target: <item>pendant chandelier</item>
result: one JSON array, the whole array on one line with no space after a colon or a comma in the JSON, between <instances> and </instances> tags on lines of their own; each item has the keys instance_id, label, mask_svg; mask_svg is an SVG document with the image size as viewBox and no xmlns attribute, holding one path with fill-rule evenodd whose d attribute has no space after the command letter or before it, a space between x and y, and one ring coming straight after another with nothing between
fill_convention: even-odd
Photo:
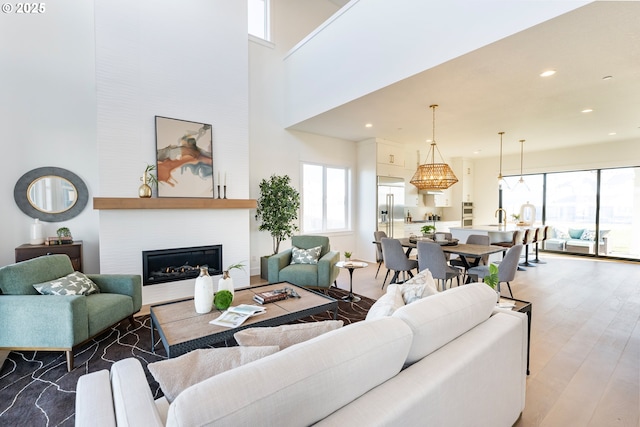
<instances>
[{"instance_id":1,"label":"pendant chandelier","mask_svg":"<svg viewBox=\"0 0 640 427\"><path fill-rule=\"evenodd\" d=\"M435 110L438 105L434 104L430 106L433 112L433 135L430 149L424 164L419 165L415 173L410 182L420 190L443 190L448 188L455 184L458 180L449 165L445 164L441 154L436 144L435 135ZM435 153L436 149L443 163L435 163ZM432 161L429 163L429 158Z\"/></svg>"},{"instance_id":2,"label":"pendant chandelier","mask_svg":"<svg viewBox=\"0 0 640 427\"><path fill-rule=\"evenodd\" d=\"M500 145L499 170L498 181L499 189L501 189L506 186L508 189L509 187L507 181L503 178L502 171L503 149L503 136L505 132L503 131L497 133L500 135Z\"/></svg>"}]
</instances>

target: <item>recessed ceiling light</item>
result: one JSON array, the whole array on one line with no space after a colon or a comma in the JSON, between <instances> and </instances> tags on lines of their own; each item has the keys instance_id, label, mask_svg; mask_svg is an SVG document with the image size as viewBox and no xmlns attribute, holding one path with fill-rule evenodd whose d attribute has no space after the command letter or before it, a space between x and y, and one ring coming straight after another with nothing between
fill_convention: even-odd
<instances>
[{"instance_id":1,"label":"recessed ceiling light","mask_svg":"<svg viewBox=\"0 0 640 427\"><path fill-rule=\"evenodd\" d=\"M477 154L481 153L482 150L478 149L478 150L473 151L473 154Z\"/></svg>"},{"instance_id":2,"label":"recessed ceiling light","mask_svg":"<svg viewBox=\"0 0 640 427\"><path fill-rule=\"evenodd\" d=\"M617 134L616 132L611 132L607 135L612 136L613 136Z\"/></svg>"},{"instance_id":3,"label":"recessed ceiling light","mask_svg":"<svg viewBox=\"0 0 640 427\"><path fill-rule=\"evenodd\" d=\"M371 128L373 125L370 123L366 123L368 124L365 124L366 129L367 128Z\"/></svg>"},{"instance_id":4,"label":"recessed ceiling light","mask_svg":"<svg viewBox=\"0 0 640 427\"><path fill-rule=\"evenodd\" d=\"M609 75L604 77L603 76L603 80L610 80L614 77Z\"/></svg>"},{"instance_id":5,"label":"recessed ceiling light","mask_svg":"<svg viewBox=\"0 0 640 427\"><path fill-rule=\"evenodd\" d=\"M593 111L593 109L587 108L588 109L584 109L580 112L585 113L589 113Z\"/></svg>"},{"instance_id":6,"label":"recessed ceiling light","mask_svg":"<svg viewBox=\"0 0 640 427\"><path fill-rule=\"evenodd\" d=\"M546 70L540 74L540 77L548 77L553 75L557 72L554 70Z\"/></svg>"}]
</instances>

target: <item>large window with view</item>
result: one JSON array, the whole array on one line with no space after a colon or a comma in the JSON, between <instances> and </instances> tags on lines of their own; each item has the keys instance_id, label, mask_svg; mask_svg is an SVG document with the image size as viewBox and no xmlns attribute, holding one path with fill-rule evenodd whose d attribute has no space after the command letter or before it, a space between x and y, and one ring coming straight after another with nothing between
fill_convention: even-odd
<instances>
[{"instance_id":1,"label":"large window with view","mask_svg":"<svg viewBox=\"0 0 640 427\"><path fill-rule=\"evenodd\" d=\"M305 163L302 167L302 228L304 233L315 233L344 231L349 229L349 182L350 174L347 168Z\"/></svg>"},{"instance_id":2,"label":"large window with view","mask_svg":"<svg viewBox=\"0 0 640 427\"><path fill-rule=\"evenodd\" d=\"M564 172L529 175L523 177L526 187L518 183L520 177L509 177L505 179L507 183L502 190L502 205L508 213L510 219L515 220L511 213L518 214L523 203L532 203L536 209L535 223L551 226L551 231L544 243L544 249L577 254L585 254L630 259L640 259L640 168L636 167Z\"/></svg>"}]
</instances>

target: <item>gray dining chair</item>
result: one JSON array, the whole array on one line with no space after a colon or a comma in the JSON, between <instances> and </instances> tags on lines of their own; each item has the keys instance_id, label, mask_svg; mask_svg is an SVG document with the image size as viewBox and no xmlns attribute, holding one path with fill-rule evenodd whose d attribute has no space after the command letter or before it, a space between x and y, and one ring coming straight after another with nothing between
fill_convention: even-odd
<instances>
[{"instance_id":1,"label":"gray dining chair","mask_svg":"<svg viewBox=\"0 0 640 427\"><path fill-rule=\"evenodd\" d=\"M386 232L382 231L374 231L374 242L376 246L376 261L378 265L377 271L375 277L377 279L379 271L384 260L381 243L380 240L387 237ZM388 268L383 283L387 280L390 271Z\"/></svg>"},{"instance_id":2,"label":"gray dining chair","mask_svg":"<svg viewBox=\"0 0 640 427\"><path fill-rule=\"evenodd\" d=\"M513 294L509 283L515 278L516 271L518 270L518 262L520 258L523 247L523 244L518 244L511 247L507 252L503 260L498 263L498 293L500 290L500 283L505 283L507 284L510 296L513 298ZM468 269L467 274L472 277L474 277L478 280L484 279L484 277L490 274L488 265L482 265Z\"/></svg>"},{"instance_id":3,"label":"gray dining chair","mask_svg":"<svg viewBox=\"0 0 640 427\"><path fill-rule=\"evenodd\" d=\"M475 234L467 236L466 244L490 245L490 237L487 235L480 235ZM467 257L467 262L472 265L478 262L478 265L488 265L489 255L485 255L481 257L479 263L477 258ZM466 274L466 268L465 264L461 258L455 258L450 260L449 264L452 266L459 267L463 268L465 270L464 274Z\"/></svg>"},{"instance_id":4,"label":"gray dining chair","mask_svg":"<svg viewBox=\"0 0 640 427\"><path fill-rule=\"evenodd\" d=\"M412 270L417 269L418 263L416 260L410 259L406 256L401 243L398 239L386 238L381 238L380 240L382 248L384 263L388 270L395 271L390 283L397 283L398 277L401 271L403 274L403 283L406 279L406 274L413 278ZM384 288L386 277L381 287Z\"/></svg>"},{"instance_id":5,"label":"gray dining chair","mask_svg":"<svg viewBox=\"0 0 640 427\"><path fill-rule=\"evenodd\" d=\"M418 267L420 272L428 268L434 279L439 280L442 284L442 290L446 290L446 283L453 280L453 277L457 279L458 287L460 284L460 277L462 274L462 270L456 267L453 267L448 264L446 259L445 254L440 245L436 243L421 241L417 243L418 255Z\"/></svg>"}]
</instances>

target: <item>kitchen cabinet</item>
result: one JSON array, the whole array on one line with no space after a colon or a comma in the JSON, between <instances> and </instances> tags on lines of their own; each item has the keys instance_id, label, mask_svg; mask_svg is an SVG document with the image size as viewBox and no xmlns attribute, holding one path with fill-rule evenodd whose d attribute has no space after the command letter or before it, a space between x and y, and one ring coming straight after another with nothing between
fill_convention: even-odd
<instances>
[{"instance_id":1,"label":"kitchen cabinet","mask_svg":"<svg viewBox=\"0 0 640 427\"><path fill-rule=\"evenodd\" d=\"M404 176L405 160L404 148L402 145L388 141L381 142L380 140L376 140L376 144L377 174L380 176L389 176L400 177Z\"/></svg>"},{"instance_id":2,"label":"kitchen cabinet","mask_svg":"<svg viewBox=\"0 0 640 427\"><path fill-rule=\"evenodd\" d=\"M443 190L441 194L435 194L434 197L434 201L435 207L451 207L452 205L452 200L451 189L445 189L447 190Z\"/></svg>"}]
</instances>

